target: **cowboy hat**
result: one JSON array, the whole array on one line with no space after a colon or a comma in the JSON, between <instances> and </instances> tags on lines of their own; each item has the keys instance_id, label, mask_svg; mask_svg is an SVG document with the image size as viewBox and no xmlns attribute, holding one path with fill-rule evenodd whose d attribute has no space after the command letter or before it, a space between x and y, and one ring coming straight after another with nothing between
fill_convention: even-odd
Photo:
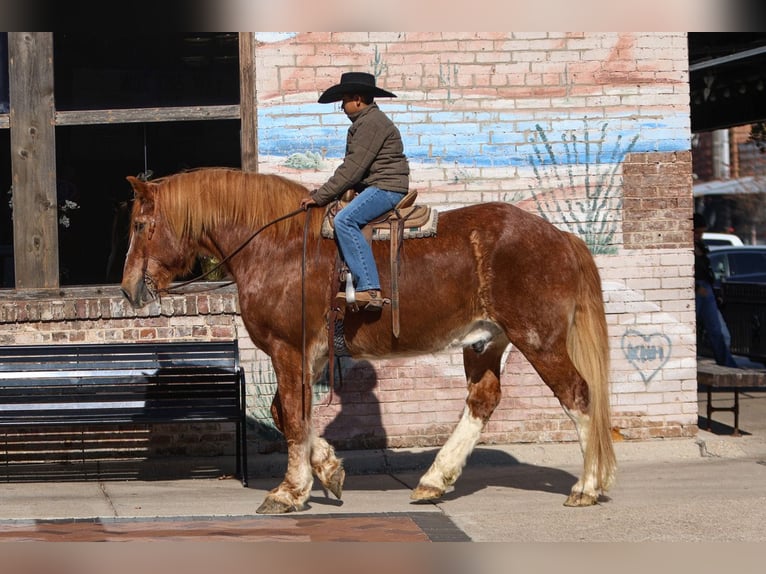
<instances>
[{"instance_id":1,"label":"cowboy hat","mask_svg":"<svg viewBox=\"0 0 766 574\"><path fill-rule=\"evenodd\" d=\"M360 72L347 72L342 74L340 83L333 86L324 91L317 101L320 103L330 103L340 101L345 94L368 94L374 97L396 97L396 95L380 88L375 86L375 78L372 74Z\"/></svg>"}]
</instances>

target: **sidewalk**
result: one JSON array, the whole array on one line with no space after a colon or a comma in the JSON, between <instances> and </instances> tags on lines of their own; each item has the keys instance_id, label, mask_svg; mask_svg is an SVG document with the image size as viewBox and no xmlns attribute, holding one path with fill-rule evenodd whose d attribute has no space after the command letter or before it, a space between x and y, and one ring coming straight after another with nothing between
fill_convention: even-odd
<instances>
[{"instance_id":1,"label":"sidewalk","mask_svg":"<svg viewBox=\"0 0 766 574\"><path fill-rule=\"evenodd\" d=\"M728 413L716 413L714 432L700 431L696 438L615 443L620 467L616 485L602 505L580 509L562 506L567 494L580 472L582 462L577 444L519 444L477 447L456 487L437 503L412 504L408 494L436 455L436 448L340 452L348 473L341 502L316 487L305 511L281 517L292 522L303 517L414 516L418 521L430 515L455 526L455 533L475 541L766 541L766 408L766 393L742 393L740 425L745 437L725 436ZM44 521L105 520L246 518L253 524L264 524L265 517L254 514L268 491L277 485L286 467L284 454L255 455L250 456L250 485L245 489L237 479L127 480L76 482L46 481L2 484L0 527L7 529ZM231 465L231 459L195 461L210 468ZM728 395L715 400L728 401Z\"/></svg>"}]
</instances>

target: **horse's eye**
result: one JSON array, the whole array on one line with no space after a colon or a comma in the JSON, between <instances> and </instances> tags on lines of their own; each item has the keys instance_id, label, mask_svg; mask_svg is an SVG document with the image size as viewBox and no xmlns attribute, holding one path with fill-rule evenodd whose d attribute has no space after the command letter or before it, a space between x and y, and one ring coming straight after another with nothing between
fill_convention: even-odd
<instances>
[{"instance_id":1,"label":"horse's eye","mask_svg":"<svg viewBox=\"0 0 766 574\"><path fill-rule=\"evenodd\" d=\"M134 231L135 232L137 233L143 231L146 225L145 223L140 221L136 221L133 225Z\"/></svg>"}]
</instances>

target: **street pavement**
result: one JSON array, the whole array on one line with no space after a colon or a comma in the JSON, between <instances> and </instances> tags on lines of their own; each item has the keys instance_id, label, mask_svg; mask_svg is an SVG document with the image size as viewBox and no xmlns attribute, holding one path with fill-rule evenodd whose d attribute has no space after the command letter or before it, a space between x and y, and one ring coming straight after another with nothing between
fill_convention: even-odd
<instances>
[{"instance_id":1,"label":"street pavement","mask_svg":"<svg viewBox=\"0 0 766 574\"><path fill-rule=\"evenodd\" d=\"M337 533L338 539L365 539L352 521L380 517L379 529L368 523L368 540L403 540L516 542L766 542L766 393L741 393L740 437L731 436L733 414L716 412L712 431L700 430L695 438L616 442L619 467L616 484L600 504L586 508L567 508L562 504L580 472L581 460L577 444L544 444L478 445L456 486L436 503L413 504L408 497L436 453L436 449L367 450L338 452L345 460L347 477L341 502L316 487L305 511L273 519L254 514L270 488L276 487L285 468L284 454L251 454L249 488L232 477L154 480L146 476L129 480L57 480L6 482L0 488L0 539L42 539L34 533L58 524L48 539L68 540L65 524L145 524L143 539L152 537L149 529L177 522L193 525L205 520L211 539L223 524L230 539L237 537L236 525L253 540L255 527L264 539L274 539L267 531L275 525L308 525L304 517L321 520L322 528L301 531L304 540L331 540L334 525L355 535ZM231 456L225 460L197 461L214 469L231 463ZM719 393L713 396L717 404L731 402L731 394ZM410 518L410 525L390 527L399 518ZM700 394L699 413L705 414L704 394ZM296 539L286 530L281 539ZM407 529L414 524L413 538Z\"/></svg>"}]
</instances>

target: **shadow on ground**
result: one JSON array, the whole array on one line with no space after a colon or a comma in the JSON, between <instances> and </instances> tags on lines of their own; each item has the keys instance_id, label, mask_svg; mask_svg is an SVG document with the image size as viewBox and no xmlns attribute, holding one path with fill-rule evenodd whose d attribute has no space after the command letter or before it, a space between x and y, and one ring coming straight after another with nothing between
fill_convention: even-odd
<instances>
[{"instance_id":1,"label":"shadow on ground","mask_svg":"<svg viewBox=\"0 0 766 574\"><path fill-rule=\"evenodd\" d=\"M568 495L578 477L560 469L524 463L507 453L493 449L475 448L461 476L456 483L453 490L445 494L441 499L448 500L465 496L488 487L500 487ZM375 473L394 474L402 483L402 488L412 489L416 487L420 476L427 470L434 460L439 449L435 449L416 453L385 450L385 468L379 469ZM355 471L353 460L344 461L348 477L360 473ZM364 489L364 484L355 485L355 489ZM342 457L343 452L337 454Z\"/></svg>"}]
</instances>

